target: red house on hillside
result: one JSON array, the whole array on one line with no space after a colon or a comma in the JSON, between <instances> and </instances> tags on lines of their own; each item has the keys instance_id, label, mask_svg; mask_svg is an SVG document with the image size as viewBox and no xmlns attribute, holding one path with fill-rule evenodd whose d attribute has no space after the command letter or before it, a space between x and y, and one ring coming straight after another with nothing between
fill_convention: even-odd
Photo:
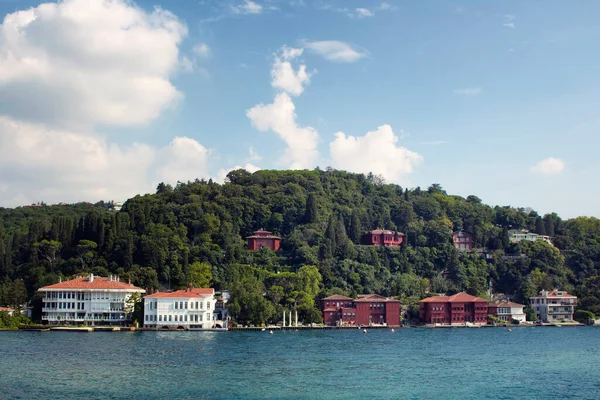
<instances>
[{"instance_id":1,"label":"red house on hillside","mask_svg":"<svg viewBox=\"0 0 600 400\"><path fill-rule=\"evenodd\" d=\"M400 326L400 302L395 299L388 298L374 294L367 294L365 295L360 295L355 299L339 295L333 295L322 300L323 315L325 324L331 326L367 326L375 324L391 326Z\"/></svg>"},{"instance_id":2,"label":"red house on hillside","mask_svg":"<svg viewBox=\"0 0 600 400\"><path fill-rule=\"evenodd\" d=\"M454 246L460 251L471 251L473 248L473 240L471 234L463 231L458 231L452 233Z\"/></svg>"},{"instance_id":3,"label":"red house on hillside","mask_svg":"<svg viewBox=\"0 0 600 400\"><path fill-rule=\"evenodd\" d=\"M427 298L420 301L419 308L421 321L427 324L463 324L467 322L478 324L486 324L488 312L488 301L484 299L461 292L451 296L436 296Z\"/></svg>"},{"instance_id":4,"label":"red house on hillside","mask_svg":"<svg viewBox=\"0 0 600 400\"><path fill-rule=\"evenodd\" d=\"M267 231L260 229L256 231L251 236L247 237L247 246L248 250L256 251L263 247L273 251L279 250L281 238L277 236L272 235L272 232Z\"/></svg>"},{"instance_id":5,"label":"red house on hillside","mask_svg":"<svg viewBox=\"0 0 600 400\"><path fill-rule=\"evenodd\" d=\"M361 239L361 243L365 245L378 246L400 246L403 240L404 234L400 232L396 231L381 229L377 229L366 233L362 235Z\"/></svg>"}]
</instances>

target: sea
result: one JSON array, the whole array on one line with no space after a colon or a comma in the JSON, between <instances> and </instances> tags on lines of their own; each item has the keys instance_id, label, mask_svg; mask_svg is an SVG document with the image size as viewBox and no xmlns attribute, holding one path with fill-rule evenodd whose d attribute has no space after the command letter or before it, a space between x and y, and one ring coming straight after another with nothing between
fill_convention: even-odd
<instances>
[{"instance_id":1,"label":"sea","mask_svg":"<svg viewBox=\"0 0 600 400\"><path fill-rule=\"evenodd\" d=\"M524 328L438 329L403 328L394 330L332 330L253 332L172 332L166 331L77 333L73 332L0 332L0 399L330 399L600 399L600 329L593 327L522 327Z\"/></svg>"}]
</instances>

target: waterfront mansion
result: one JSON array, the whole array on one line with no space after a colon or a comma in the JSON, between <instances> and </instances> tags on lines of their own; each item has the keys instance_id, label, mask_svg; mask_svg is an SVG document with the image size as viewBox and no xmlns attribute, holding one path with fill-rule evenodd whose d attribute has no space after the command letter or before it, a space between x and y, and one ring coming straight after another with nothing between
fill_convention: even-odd
<instances>
[{"instance_id":1,"label":"waterfront mansion","mask_svg":"<svg viewBox=\"0 0 600 400\"><path fill-rule=\"evenodd\" d=\"M147 295L144 299L144 327L148 328L171 329L212 329L222 327L217 325L217 322L213 321L213 314L216 303L214 288L194 288L190 286L185 290L180 290L169 292L159 292Z\"/></svg>"},{"instance_id":2,"label":"waterfront mansion","mask_svg":"<svg viewBox=\"0 0 600 400\"><path fill-rule=\"evenodd\" d=\"M146 291L129 283L121 282L117 276L101 277L96 277L91 273L88 277L80 277L40 288L39 291L44 294L42 301L42 321L51 325L61 324L84 325L124 325L130 323L130 311L128 307L128 300L135 293L142 295Z\"/></svg>"}]
</instances>

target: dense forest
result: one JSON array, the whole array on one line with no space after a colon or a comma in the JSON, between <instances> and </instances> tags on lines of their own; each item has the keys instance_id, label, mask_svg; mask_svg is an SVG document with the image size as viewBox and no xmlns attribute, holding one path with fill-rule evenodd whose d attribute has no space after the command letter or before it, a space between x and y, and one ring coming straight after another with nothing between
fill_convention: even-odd
<instances>
[{"instance_id":1,"label":"dense forest","mask_svg":"<svg viewBox=\"0 0 600 400\"><path fill-rule=\"evenodd\" d=\"M284 309L296 309L305 322L319 321L318 299L331 294L379 293L388 296L399 296L405 304L414 304L429 293L450 293L461 291L485 297L489 286L516 301L526 302L526 298L542 289L561 288L580 296L579 308L600 314L600 220L592 217L581 217L564 221L554 213L541 216L534 211L520 208L487 206L476 196L460 197L447 194L439 184L411 190L386 183L378 176L316 169L311 171L259 171L251 174L244 170L231 171L225 184L202 180L175 185L159 184L156 193L128 199L120 211L111 210L109 203L61 205L0 209L0 305L20 305L28 301L39 304L38 288L81 273L114 274L143 288L162 289L207 285L231 291L230 310L238 322L278 322ZM405 240L399 248L360 246L361 233L379 227L405 233ZM245 238L261 227L281 236L281 250L275 253L264 249L256 252L246 251ZM510 244L507 230L518 228L552 236L554 246L542 241ZM471 232L477 251L459 252L452 243L452 231Z\"/></svg>"}]
</instances>

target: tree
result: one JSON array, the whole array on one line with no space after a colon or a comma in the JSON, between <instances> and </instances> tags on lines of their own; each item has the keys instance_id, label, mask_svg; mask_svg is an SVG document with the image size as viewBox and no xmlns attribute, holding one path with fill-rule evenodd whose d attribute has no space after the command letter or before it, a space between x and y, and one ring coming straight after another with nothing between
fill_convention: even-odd
<instances>
[{"instance_id":1,"label":"tree","mask_svg":"<svg viewBox=\"0 0 600 400\"><path fill-rule=\"evenodd\" d=\"M188 266L186 273L186 278L187 282L192 284L193 287L200 288L205 288L209 287L212 280L212 267L208 263L202 262L194 262Z\"/></svg>"},{"instance_id":2,"label":"tree","mask_svg":"<svg viewBox=\"0 0 600 400\"><path fill-rule=\"evenodd\" d=\"M348 232L348 236L351 241L356 244L359 244L361 239L362 229L359 215L356 209L354 209L350 218L350 222Z\"/></svg>"},{"instance_id":3,"label":"tree","mask_svg":"<svg viewBox=\"0 0 600 400\"><path fill-rule=\"evenodd\" d=\"M88 265L92 262L95 257L95 252L93 251L97 249L97 243L90 240L80 240L76 248L77 253L81 263L82 268L84 271Z\"/></svg>"},{"instance_id":4,"label":"tree","mask_svg":"<svg viewBox=\"0 0 600 400\"><path fill-rule=\"evenodd\" d=\"M308 224L318 222L318 214L317 201L315 195L312 193L310 193L307 198L305 211L304 218L304 222Z\"/></svg>"},{"instance_id":5,"label":"tree","mask_svg":"<svg viewBox=\"0 0 600 400\"><path fill-rule=\"evenodd\" d=\"M60 251L62 244L55 240L43 240L40 242L34 243L33 247L37 250L41 257L46 261L47 261L50 268L50 273L53 273L57 262L59 258Z\"/></svg>"},{"instance_id":6,"label":"tree","mask_svg":"<svg viewBox=\"0 0 600 400\"><path fill-rule=\"evenodd\" d=\"M23 279L17 279L12 283L11 297L11 301L10 305L12 305L15 309L19 309L26 303L28 298L28 294Z\"/></svg>"}]
</instances>

